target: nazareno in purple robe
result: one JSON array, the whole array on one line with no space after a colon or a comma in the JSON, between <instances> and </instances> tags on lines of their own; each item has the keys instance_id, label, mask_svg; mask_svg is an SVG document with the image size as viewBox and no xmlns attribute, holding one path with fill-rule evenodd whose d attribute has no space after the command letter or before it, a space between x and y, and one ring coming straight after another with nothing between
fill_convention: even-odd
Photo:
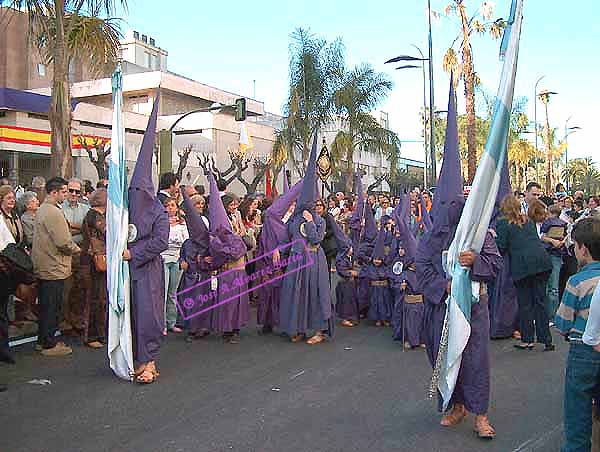
<instances>
[{"instance_id":1,"label":"nazareno in purple robe","mask_svg":"<svg viewBox=\"0 0 600 452\"><path fill-rule=\"evenodd\" d=\"M394 307L392 317L393 339L399 341L403 340L409 343L411 347L416 347L423 343L422 335L423 323L424 303L405 303L405 295L422 295L422 291L418 281L414 264L414 256L406 255L402 257L397 254L403 243L398 240L396 244L393 248L396 255L390 265L390 270L389 274L390 284L394 298ZM399 261L402 265L402 270L398 275L393 270ZM406 290L402 290L402 284L404 281L407 285Z\"/></svg>"},{"instance_id":2,"label":"nazareno in purple robe","mask_svg":"<svg viewBox=\"0 0 600 452\"><path fill-rule=\"evenodd\" d=\"M496 279L488 285L489 293L490 327L490 337L494 339L510 338L519 327L518 306L516 289L510 271L510 259L507 254L503 254L503 265ZM500 206L504 198L512 193L508 171L508 157L506 157L503 165L498 193L492 218L490 224L490 228L495 229L497 219L500 215Z\"/></svg>"},{"instance_id":3,"label":"nazareno in purple robe","mask_svg":"<svg viewBox=\"0 0 600 452\"><path fill-rule=\"evenodd\" d=\"M169 224L166 211L156 196L152 180L152 156L154 144L159 95L157 94L128 190L130 223L135 227L135 234L128 246L131 257L129 264L130 270L133 332L134 344L134 359L138 365L157 360L164 327L164 295L165 291L163 263L160 253L168 248Z\"/></svg>"},{"instance_id":4,"label":"nazareno in purple robe","mask_svg":"<svg viewBox=\"0 0 600 452\"><path fill-rule=\"evenodd\" d=\"M214 176L210 173L209 178L210 189L209 208L209 218L210 234L209 249L213 264L218 270L217 279L216 298L218 306L212 310L211 323L211 330L218 333L230 333L239 331L249 320L248 288L247 275L244 264L247 248L241 237L234 232L220 197Z\"/></svg>"},{"instance_id":5,"label":"nazareno in purple robe","mask_svg":"<svg viewBox=\"0 0 600 452\"><path fill-rule=\"evenodd\" d=\"M296 211L288 223L288 230L291 241L299 240L291 247L290 256L282 286L279 319L279 328L290 337L306 333L310 330L318 332L328 331L332 337L334 327L330 287L329 282L329 270L324 251L320 245L325 236L326 224L325 220L314 213L314 202L317 196L316 173L316 158L317 138L315 134L306 171L297 205ZM306 221L303 216L304 211L309 211L312 216L312 221ZM305 266L311 261L311 265Z\"/></svg>"},{"instance_id":6,"label":"nazareno in purple robe","mask_svg":"<svg viewBox=\"0 0 600 452\"><path fill-rule=\"evenodd\" d=\"M336 258L336 271L340 278L336 290L336 313L338 317L344 320L350 320L359 321L358 291L358 280L351 275L351 270L356 270L354 257L348 254L350 247L338 251Z\"/></svg>"},{"instance_id":7,"label":"nazareno in purple robe","mask_svg":"<svg viewBox=\"0 0 600 452\"><path fill-rule=\"evenodd\" d=\"M503 263L496 279L488 284L489 296L490 326L490 337L493 339L500 339L511 338L515 331L519 330L518 304L517 301L516 288L510 272L510 258L507 254L502 254Z\"/></svg>"},{"instance_id":8,"label":"nazareno in purple robe","mask_svg":"<svg viewBox=\"0 0 600 452\"><path fill-rule=\"evenodd\" d=\"M407 223L410 216L410 196L405 194L400 205L396 207L393 215L396 221L396 236L393 247L393 254L390 264L390 283L394 297L392 320L393 340L403 340L409 343L411 347L416 347L423 343L422 338L422 331L424 306L423 302L415 303L405 302L406 295L422 296L422 292L416 276L415 265L415 257L417 246L417 242ZM398 273L397 263L402 263L402 271ZM403 281L407 284L406 290L402 290ZM404 249L404 256L399 255L400 249Z\"/></svg>"},{"instance_id":9,"label":"nazareno in purple robe","mask_svg":"<svg viewBox=\"0 0 600 452\"><path fill-rule=\"evenodd\" d=\"M186 291L178 301L180 309L183 307L182 303L187 298L194 300L193 305L184 310L186 317L190 317L187 321L187 329L189 333L194 335L211 329L212 311L210 308L216 303L216 298L209 297L210 291L210 283L205 281L210 280L211 272L215 269L213 265L206 262L204 258L209 255L207 246L201 245L188 238L183 244L180 253L180 262L187 262L188 268L183 272L179 288L179 291ZM206 312L199 312L206 310Z\"/></svg>"},{"instance_id":10,"label":"nazareno in purple robe","mask_svg":"<svg viewBox=\"0 0 600 452\"><path fill-rule=\"evenodd\" d=\"M452 407L455 403L463 403L468 411L477 414L486 414L489 407L490 379L490 368L488 347L489 341L489 318L487 293L483 293L478 303L472 305L471 316L471 334L463 355L455 390L448 406ZM438 351L446 309L447 287L447 280L441 264L441 251L430 253L427 249L428 240L422 240L418 247L417 267L418 277L423 289L425 300L423 331L428 357L432 366L434 366ZM494 238L488 232L481 252L477 257L471 271L471 279L486 283L494 280L502 263L502 258L496 246Z\"/></svg>"},{"instance_id":11,"label":"nazareno in purple robe","mask_svg":"<svg viewBox=\"0 0 600 452\"><path fill-rule=\"evenodd\" d=\"M424 234L418 244L416 259L417 277L425 298L423 334L429 360L435 367L445 315L448 282L442 266L442 252L448 250L456 231L464 205L464 199L460 159L458 149L458 132L456 106L453 81L451 79L450 85L444 158L442 165L432 208L433 224L432 230ZM489 406L490 378L490 368L488 348L489 338L489 313L487 303L487 294L482 291L479 301L471 306L471 334L462 356L461 365L455 389L448 406L450 408L456 403L463 403L467 410L475 414L486 414ZM492 235L488 231L481 251L477 256L470 273L472 279L484 283L492 281L498 273L502 260ZM441 397L437 398L441 409Z\"/></svg>"},{"instance_id":12,"label":"nazareno in purple robe","mask_svg":"<svg viewBox=\"0 0 600 452\"><path fill-rule=\"evenodd\" d=\"M368 319L376 321L390 321L392 316L393 302L392 293L389 284L389 268L388 264L391 257L388 248L388 253L386 256L385 238L386 240L386 231L383 227L378 233L373 250L371 262L365 268L364 276L369 282L369 300ZM377 265L373 262L376 260L382 260L381 264Z\"/></svg>"},{"instance_id":13,"label":"nazareno in purple robe","mask_svg":"<svg viewBox=\"0 0 600 452\"><path fill-rule=\"evenodd\" d=\"M289 243L289 238L287 225L282 219L291 205L297 198L302 187L302 179L281 196L277 198L264 214L262 230L259 239L257 256L262 256L273 251L279 246ZM277 326L279 322L279 307L283 278L274 279L274 277L281 276L285 268L263 276L263 281L268 283L258 289L257 320L258 325L269 327ZM256 272L269 268L274 269L273 254L268 255L256 261ZM288 255L289 247L283 250ZM286 178L284 173L284 183Z\"/></svg>"},{"instance_id":14,"label":"nazareno in purple robe","mask_svg":"<svg viewBox=\"0 0 600 452\"><path fill-rule=\"evenodd\" d=\"M403 340L409 343L411 347L416 347L423 343L422 338L424 303L409 303L405 302L405 295L422 295L421 290L419 286L414 268L406 268L398 275L393 274L390 277L392 292L394 296L394 308L392 316L393 339L399 341ZM406 290L401 290L402 282L406 282L407 286Z\"/></svg>"},{"instance_id":15,"label":"nazareno in purple robe","mask_svg":"<svg viewBox=\"0 0 600 452\"><path fill-rule=\"evenodd\" d=\"M283 282L280 307L279 326L281 330L291 337L311 331L323 331L327 329L331 330L332 317L331 298L329 284L329 272L324 252L320 245L324 237L326 225L324 219L317 215L313 215L313 222L306 222L301 215L294 215L290 221L288 229L292 240L305 239L308 246L313 248L308 250L313 264L292 272L296 268L307 264L307 252L302 243L298 242L291 247L290 257L301 255L303 258L297 261L292 261L288 264ZM300 229L302 223L306 238L301 234Z\"/></svg>"},{"instance_id":16,"label":"nazareno in purple robe","mask_svg":"<svg viewBox=\"0 0 600 452\"><path fill-rule=\"evenodd\" d=\"M215 266L204 259L209 256L209 232L202 217L193 204L183 186L181 190L183 198L183 205L186 215L186 221L189 237L183 244L180 253L180 262L187 262L188 268L183 272L178 291L186 291L177 295L178 306L182 315L189 318L186 323L187 332L192 336L210 329L212 317L211 307L216 303L216 297L209 297L211 287L209 283L212 271L216 270Z\"/></svg>"}]
</instances>

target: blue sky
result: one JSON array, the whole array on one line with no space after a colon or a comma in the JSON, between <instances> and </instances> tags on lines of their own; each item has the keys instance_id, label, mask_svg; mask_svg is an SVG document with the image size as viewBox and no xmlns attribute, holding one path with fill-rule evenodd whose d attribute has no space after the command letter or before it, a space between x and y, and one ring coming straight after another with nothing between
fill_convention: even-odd
<instances>
[{"instance_id":1,"label":"blue sky","mask_svg":"<svg viewBox=\"0 0 600 452\"><path fill-rule=\"evenodd\" d=\"M415 43L426 52L427 27L426 16L426 0L328 0L276 1L272 0L246 1L237 0L201 2L189 0L178 0L175 7L158 0L129 0L129 9L124 28L132 28L155 38L157 45L169 52L168 66L169 70L211 85L249 97L253 96L253 81L256 80L256 98L265 102L268 111L279 113L287 95L290 33L297 27L309 28L312 32L328 40L342 37L346 50L346 61L349 66L364 62L369 63L377 70L388 73L394 82L393 92L380 108L389 113L391 126L405 142L402 151L406 157L422 158L421 145L407 141L420 139L421 131L418 114L422 104L422 77L420 69L397 71L382 62L395 55L416 52L410 45ZM578 0L570 2L555 0L526 0L516 91L516 95L529 97L528 114L533 119L533 96L535 80L542 75L546 76L538 88L559 92L552 100L549 109L551 127L559 127L558 137L563 137L566 118L572 116L569 125L583 128L569 136L569 158L591 156L600 162L600 154L594 135L600 103L599 79L600 69L600 3L596 0ZM457 18L440 18L433 26L434 55L435 104L439 109L446 109L449 77L441 69L442 55L458 33ZM499 42L486 37L475 37L473 42L475 66L485 88L495 94L501 67L498 55ZM511 0L496 0L496 17L507 17ZM432 9L442 12L449 1L432 0ZM482 0L465 0L471 12L480 6ZM542 107L538 104L538 121L542 121Z\"/></svg>"}]
</instances>

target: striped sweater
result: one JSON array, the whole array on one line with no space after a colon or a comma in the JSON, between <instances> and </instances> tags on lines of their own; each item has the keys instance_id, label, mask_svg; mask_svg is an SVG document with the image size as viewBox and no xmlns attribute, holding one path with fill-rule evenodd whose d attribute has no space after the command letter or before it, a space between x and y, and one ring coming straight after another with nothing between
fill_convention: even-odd
<instances>
[{"instance_id":1,"label":"striped sweater","mask_svg":"<svg viewBox=\"0 0 600 452\"><path fill-rule=\"evenodd\" d=\"M582 336L586 328L593 293L600 280L600 262L592 262L584 267L569 279L560 305L555 316L555 324L562 334L567 335L571 341L581 342Z\"/></svg>"}]
</instances>

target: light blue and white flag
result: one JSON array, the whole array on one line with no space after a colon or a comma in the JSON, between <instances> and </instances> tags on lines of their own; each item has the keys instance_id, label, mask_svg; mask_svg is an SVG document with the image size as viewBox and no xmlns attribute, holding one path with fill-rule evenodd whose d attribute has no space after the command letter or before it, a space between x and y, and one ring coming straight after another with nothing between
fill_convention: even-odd
<instances>
[{"instance_id":1,"label":"light blue and white flag","mask_svg":"<svg viewBox=\"0 0 600 452\"><path fill-rule=\"evenodd\" d=\"M109 156L109 175L107 209L106 216L107 287L109 307L108 312L108 355L111 368L117 376L130 381L134 370L130 305L130 294L129 265L122 259L122 254L127 245L128 231L128 187L125 162L125 130L123 120L123 95L122 90L123 84L121 66L118 65L112 77L113 115L112 125L111 148Z\"/></svg>"},{"instance_id":2,"label":"light blue and white flag","mask_svg":"<svg viewBox=\"0 0 600 452\"><path fill-rule=\"evenodd\" d=\"M523 0L513 0L510 15L502 42L500 55L504 62L490 130L483 155L480 162L453 241L448 251L446 268L452 279L451 295L447 300L446 322L448 330L447 349L439 375L438 387L443 399L443 408L446 409L455 388L463 353L471 333L471 305L479 301L479 283L471 281L469 269L459 266L458 259L460 252L469 250L479 253L483 245L494 207L507 150L509 126L515 84L522 19Z\"/></svg>"}]
</instances>

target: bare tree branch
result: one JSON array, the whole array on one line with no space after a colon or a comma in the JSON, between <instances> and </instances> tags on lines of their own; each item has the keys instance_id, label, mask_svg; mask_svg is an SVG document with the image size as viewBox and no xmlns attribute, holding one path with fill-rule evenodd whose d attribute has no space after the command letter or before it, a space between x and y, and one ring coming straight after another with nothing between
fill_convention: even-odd
<instances>
[{"instance_id":1,"label":"bare tree branch","mask_svg":"<svg viewBox=\"0 0 600 452\"><path fill-rule=\"evenodd\" d=\"M77 142L86 152L91 162L95 168L99 179L107 179L107 167L106 160L111 150L109 143L109 138L93 137L91 145L87 142L85 137L81 134L77 136Z\"/></svg>"},{"instance_id":2,"label":"bare tree branch","mask_svg":"<svg viewBox=\"0 0 600 452\"><path fill-rule=\"evenodd\" d=\"M182 180L183 172L187 165L189 157L193 149L193 145L189 143L189 145L184 147L183 150L177 152L179 159L178 168L176 172L177 176L180 181Z\"/></svg>"}]
</instances>

